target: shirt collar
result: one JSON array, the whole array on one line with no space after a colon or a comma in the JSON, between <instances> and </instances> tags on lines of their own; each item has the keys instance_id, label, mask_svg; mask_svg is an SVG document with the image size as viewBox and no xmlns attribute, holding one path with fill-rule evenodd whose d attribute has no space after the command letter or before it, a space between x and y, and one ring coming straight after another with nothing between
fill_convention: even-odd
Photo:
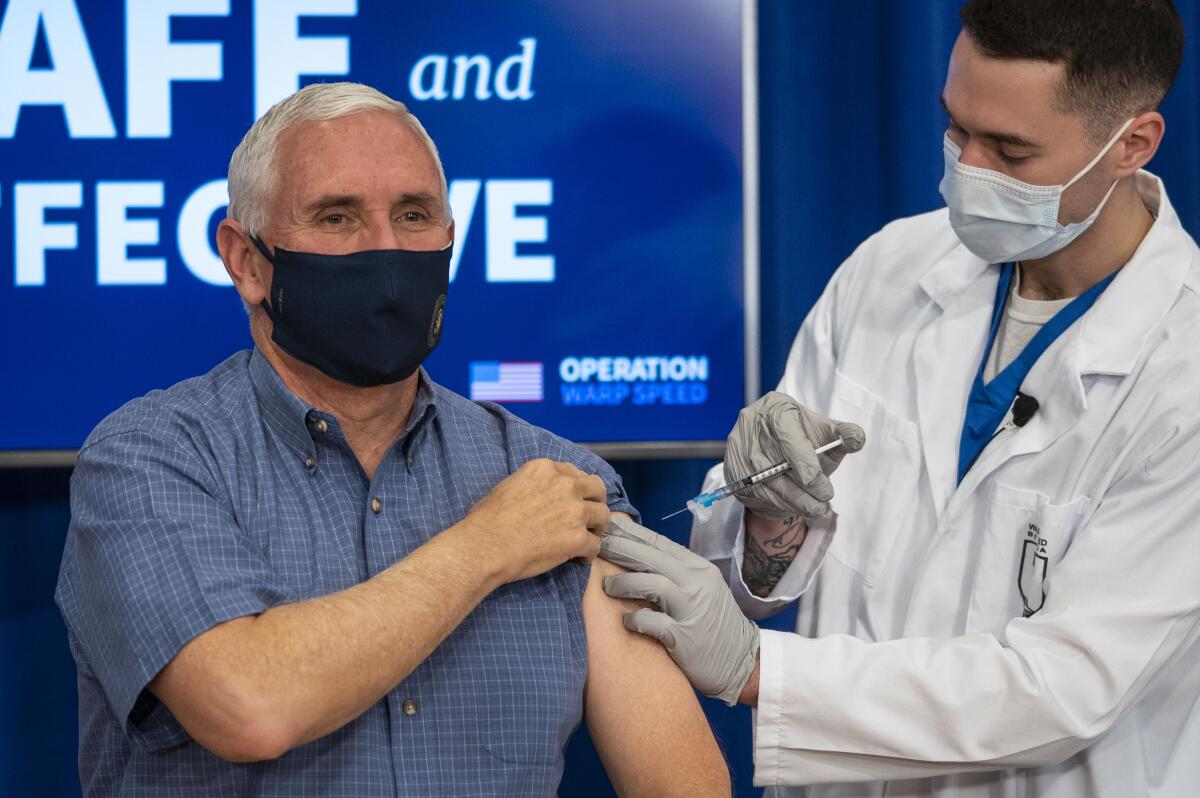
<instances>
[{"instance_id":1,"label":"shirt collar","mask_svg":"<svg viewBox=\"0 0 1200 798\"><path fill-rule=\"evenodd\" d=\"M252 353L249 369L251 381L265 424L290 448L305 460L316 455L312 428L323 419L332 429L336 429L338 421L331 414L318 410L292 393L266 358L255 348ZM405 438L436 414L434 384L423 367L421 367L412 411L405 428L397 440Z\"/></svg>"},{"instance_id":2,"label":"shirt collar","mask_svg":"<svg viewBox=\"0 0 1200 798\"><path fill-rule=\"evenodd\" d=\"M313 408L290 391L274 369L257 348L254 348L249 366L250 378L264 421L269 429L287 445L303 458L313 457L315 448L307 423L308 414Z\"/></svg>"},{"instance_id":3,"label":"shirt collar","mask_svg":"<svg viewBox=\"0 0 1200 798\"><path fill-rule=\"evenodd\" d=\"M435 400L434 384L423 366L418 369L419 376L417 389L409 419L398 440L402 440L416 431L428 420L434 417L437 412L437 406Z\"/></svg>"}]
</instances>

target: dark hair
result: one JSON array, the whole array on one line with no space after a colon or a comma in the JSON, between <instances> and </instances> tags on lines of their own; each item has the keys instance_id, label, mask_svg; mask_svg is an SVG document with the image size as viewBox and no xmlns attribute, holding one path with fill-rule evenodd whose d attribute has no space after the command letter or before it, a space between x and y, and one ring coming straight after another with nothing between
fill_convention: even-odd
<instances>
[{"instance_id":1,"label":"dark hair","mask_svg":"<svg viewBox=\"0 0 1200 798\"><path fill-rule=\"evenodd\" d=\"M1184 33L1181 19L1171 0L970 0L959 12L965 30L984 54L996 58L1046 61L1065 65L1065 81L1058 91L1057 105L1065 111L1083 116L1089 136L1099 142L1107 139L1124 119L1157 108L1173 84L1183 59Z\"/></svg>"}]
</instances>

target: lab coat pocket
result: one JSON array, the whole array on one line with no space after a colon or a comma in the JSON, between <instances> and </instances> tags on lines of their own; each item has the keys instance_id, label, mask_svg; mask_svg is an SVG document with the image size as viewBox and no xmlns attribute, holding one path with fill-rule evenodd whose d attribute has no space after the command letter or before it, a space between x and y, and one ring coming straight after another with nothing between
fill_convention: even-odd
<instances>
[{"instance_id":1,"label":"lab coat pocket","mask_svg":"<svg viewBox=\"0 0 1200 798\"><path fill-rule=\"evenodd\" d=\"M968 610L966 632L990 632L1002 638L1004 626L1015 618L1034 616L1041 609L1046 597L1046 580L1067 549L1078 527L1087 502L1087 496L1075 498L1065 503L1053 503L1051 498L1035 490L1017 488L995 482L991 487L987 500L979 503L976 528L982 531L977 567Z\"/></svg>"},{"instance_id":2,"label":"lab coat pocket","mask_svg":"<svg viewBox=\"0 0 1200 798\"><path fill-rule=\"evenodd\" d=\"M916 495L920 471L919 440L916 424L888 410L878 398L840 372L836 372L830 411L831 418L860 424L866 433L866 446L861 452L848 455L831 477L835 492L833 506L837 514L837 527L829 548L829 556L858 574L868 586L875 587L885 567L899 528L908 521Z\"/></svg>"}]
</instances>

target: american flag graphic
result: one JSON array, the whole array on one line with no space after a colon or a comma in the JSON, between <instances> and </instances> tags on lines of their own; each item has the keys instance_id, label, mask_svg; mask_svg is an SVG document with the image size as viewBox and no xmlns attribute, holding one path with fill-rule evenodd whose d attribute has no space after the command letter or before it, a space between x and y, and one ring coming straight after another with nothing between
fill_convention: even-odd
<instances>
[{"instance_id":1,"label":"american flag graphic","mask_svg":"<svg viewBox=\"0 0 1200 798\"><path fill-rule=\"evenodd\" d=\"M486 361L488 362L470 362L470 378L469 382L470 396L471 400L501 402L543 402L543 362L512 362Z\"/></svg>"}]
</instances>

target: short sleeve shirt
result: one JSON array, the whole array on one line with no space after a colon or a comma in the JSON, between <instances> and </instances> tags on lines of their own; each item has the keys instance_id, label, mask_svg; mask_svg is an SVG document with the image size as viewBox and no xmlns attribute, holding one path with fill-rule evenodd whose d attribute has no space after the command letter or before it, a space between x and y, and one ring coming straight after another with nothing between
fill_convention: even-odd
<instances>
[{"instance_id":1,"label":"short sleeve shirt","mask_svg":"<svg viewBox=\"0 0 1200 798\"><path fill-rule=\"evenodd\" d=\"M338 420L295 397L257 350L235 354L208 374L132 401L102 422L83 444L71 482L71 521L56 595L78 668L80 704L80 774L88 796L326 796L553 795L562 775L564 744L580 721L587 662L581 603L588 567L572 562L536 577L505 585L487 597L415 671L354 721L271 762L231 764L198 745L145 687L188 641L223 621L344 590L376 575L464 517L496 484L532 458L561 460L604 479L611 509L634 514L616 474L598 457L491 404L471 402L432 382L423 370L410 422L369 479L342 435Z\"/></svg>"}]
</instances>

